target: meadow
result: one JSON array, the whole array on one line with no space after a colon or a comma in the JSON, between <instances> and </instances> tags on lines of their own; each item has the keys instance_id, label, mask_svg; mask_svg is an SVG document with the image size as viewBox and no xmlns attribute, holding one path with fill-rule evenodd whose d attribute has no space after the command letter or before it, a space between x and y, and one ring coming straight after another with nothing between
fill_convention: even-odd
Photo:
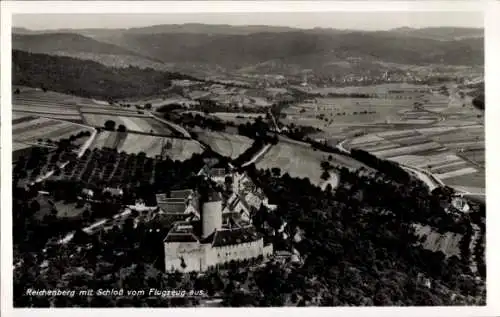
<instances>
[{"instance_id":1,"label":"meadow","mask_svg":"<svg viewBox=\"0 0 500 317\"><path fill-rule=\"evenodd\" d=\"M104 127L106 121L110 120L115 122L115 130L121 125L125 126L127 131L132 131L156 134L163 135L171 135L172 133L171 129L166 125L154 118L146 115L142 116L123 116L119 114L114 115L96 114L90 114L86 113L83 115L86 123L92 126L100 127Z\"/></svg>"},{"instance_id":2,"label":"meadow","mask_svg":"<svg viewBox=\"0 0 500 317\"><path fill-rule=\"evenodd\" d=\"M236 134L232 134L221 132L204 131L202 132L197 132L198 138L203 143L208 145L211 149L220 154L235 159L248 149L253 144L253 140L247 137L240 135Z\"/></svg>"},{"instance_id":3,"label":"meadow","mask_svg":"<svg viewBox=\"0 0 500 317\"><path fill-rule=\"evenodd\" d=\"M181 139L147 135L126 132L100 131L92 145L92 148L108 148L115 149L119 152L123 152L131 154L137 154L143 152L149 157L155 157L162 154L162 145L165 145L166 153L171 159L183 161L190 158L195 153L199 153L203 152L203 148L200 143L194 140Z\"/></svg>"},{"instance_id":4,"label":"meadow","mask_svg":"<svg viewBox=\"0 0 500 317\"><path fill-rule=\"evenodd\" d=\"M271 146L270 150L255 164L258 169L263 169L280 168L283 173L288 173L291 177L309 178L312 184L319 185L323 182L321 178L322 171L320 164L324 161L329 161L328 158L331 157L330 163L333 165L355 169L366 166L357 161L345 156L314 150L308 144L291 140L284 138L280 138L280 142L276 145Z\"/></svg>"}]
</instances>

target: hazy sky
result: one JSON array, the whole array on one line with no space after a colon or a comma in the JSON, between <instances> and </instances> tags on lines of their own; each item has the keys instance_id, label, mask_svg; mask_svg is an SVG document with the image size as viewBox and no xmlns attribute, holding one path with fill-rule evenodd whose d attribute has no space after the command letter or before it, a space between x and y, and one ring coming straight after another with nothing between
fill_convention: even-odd
<instances>
[{"instance_id":1,"label":"hazy sky","mask_svg":"<svg viewBox=\"0 0 500 317\"><path fill-rule=\"evenodd\" d=\"M254 25L265 25L288 26L302 28L312 28L316 27L346 29L383 30L405 26L417 28L426 27L451 26L456 27L483 27L483 16L481 12L416 12L329 12L307 13L217 13L163 14L25 14L13 16L13 27L23 27L35 30L65 28L125 28L147 26L162 24L204 23L209 24Z\"/></svg>"}]
</instances>

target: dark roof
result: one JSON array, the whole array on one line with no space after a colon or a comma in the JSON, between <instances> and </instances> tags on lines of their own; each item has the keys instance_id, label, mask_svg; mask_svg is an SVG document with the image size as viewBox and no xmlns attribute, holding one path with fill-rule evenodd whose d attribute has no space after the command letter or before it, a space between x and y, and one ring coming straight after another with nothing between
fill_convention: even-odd
<instances>
[{"instance_id":1,"label":"dark roof","mask_svg":"<svg viewBox=\"0 0 500 317\"><path fill-rule=\"evenodd\" d=\"M156 194L156 198L157 202L159 202L163 201L167 199L167 195L163 193L161 194Z\"/></svg>"},{"instance_id":2,"label":"dark roof","mask_svg":"<svg viewBox=\"0 0 500 317\"><path fill-rule=\"evenodd\" d=\"M231 211L229 212L227 212L222 214L223 220L224 221L225 221L229 218L232 218L240 216L241 215L237 212Z\"/></svg>"},{"instance_id":3,"label":"dark roof","mask_svg":"<svg viewBox=\"0 0 500 317\"><path fill-rule=\"evenodd\" d=\"M182 201L165 201L163 202L159 202L158 205L159 208L167 213L183 213L186 209L186 203Z\"/></svg>"},{"instance_id":4,"label":"dark roof","mask_svg":"<svg viewBox=\"0 0 500 317\"><path fill-rule=\"evenodd\" d=\"M225 168L211 168L209 171L209 175L212 177L222 177L226 175L226 171Z\"/></svg>"},{"instance_id":5,"label":"dark roof","mask_svg":"<svg viewBox=\"0 0 500 317\"><path fill-rule=\"evenodd\" d=\"M246 227L229 229L216 231L213 239L212 246L215 247L219 247L223 246L240 244L259 240L263 236L257 232L254 226L248 226Z\"/></svg>"},{"instance_id":6,"label":"dark roof","mask_svg":"<svg viewBox=\"0 0 500 317\"><path fill-rule=\"evenodd\" d=\"M193 195L193 190L191 189L184 189L182 190L171 190L170 193L170 197L173 198L178 198L187 199L192 193Z\"/></svg>"},{"instance_id":7,"label":"dark roof","mask_svg":"<svg viewBox=\"0 0 500 317\"><path fill-rule=\"evenodd\" d=\"M189 233L169 233L165 239L164 241L167 242L198 242L198 240L193 234Z\"/></svg>"},{"instance_id":8,"label":"dark roof","mask_svg":"<svg viewBox=\"0 0 500 317\"><path fill-rule=\"evenodd\" d=\"M185 198L167 198L161 202L165 202L180 203L180 202L184 203L188 200Z\"/></svg>"},{"instance_id":9,"label":"dark roof","mask_svg":"<svg viewBox=\"0 0 500 317\"><path fill-rule=\"evenodd\" d=\"M180 220L182 221L177 221L172 228L168 233L164 240L166 242L194 242L199 241L199 237L201 236L201 221L185 221L185 219ZM181 239L183 241L177 241Z\"/></svg>"},{"instance_id":10,"label":"dark roof","mask_svg":"<svg viewBox=\"0 0 500 317\"><path fill-rule=\"evenodd\" d=\"M174 224L176 222L183 221L190 216L188 215L190 214L178 213L173 213L171 214L158 214L157 219L158 223L162 226L170 226Z\"/></svg>"}]
</instances>

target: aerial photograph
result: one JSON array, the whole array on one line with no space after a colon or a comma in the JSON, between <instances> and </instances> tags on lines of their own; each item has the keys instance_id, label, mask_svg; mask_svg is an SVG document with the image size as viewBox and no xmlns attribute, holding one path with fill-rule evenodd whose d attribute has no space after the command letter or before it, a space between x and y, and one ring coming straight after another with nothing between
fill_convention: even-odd
<instances>
[{"instance_id":1,"label":"aerial photograph","mask_svg":"<svg viewBox=\"0 0 500 317\"><path fill-rule=\"evenodd\" d=\"M18 308L68 307L163 307L438 306L486 306L486 231L484 95L484 29L482 12L370 12L86 14L16 14L12 16L12 159L13 307Z\"/></svg>"}]
</instances>

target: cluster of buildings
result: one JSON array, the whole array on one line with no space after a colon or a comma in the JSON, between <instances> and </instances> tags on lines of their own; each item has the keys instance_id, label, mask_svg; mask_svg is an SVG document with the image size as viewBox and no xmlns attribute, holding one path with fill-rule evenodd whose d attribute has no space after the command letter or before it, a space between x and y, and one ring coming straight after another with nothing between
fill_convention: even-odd
<instances>
[{"instance_id":1,"label":"cluster of buildings","mask_svg":"<svg viewBox=\"0 0 500 317\"><path fill-rule=\"evenodd\" d=\"M184 215L184 219L176 221L164 239L165 265L165 271L172 271L177 270L182 272L197 271L203 271L233 261L239 261L271 256L273 252L272 244L265 244L263 236L250 222L252 207L258 208L263 204L271 209L276 207L267 202L245 174L233 173L228 173L222 168L208 168L199 172L216 184L228 187L228 176L231 181L228 190L231 194L226 198L215 188L209 187L207 192L201 194L193 190L183 190L171 191L168 197L164 194L157 195L159 213Z\"/></svg>"},{"instance_id":2,"label":"cluster of buildings","mask_svg":"<svg viewBox=\"0 0 500 317\"><path fill-rule=\"evenodd\" d=\"M127 218L133 217L135 227L140 222L159 224L162 230L155 230L163 237L165 271L171 271L190 272L195 271L200 272L233 261L240 261L261 258L266 258L273 254L273 248L272 244L265 242L264 237L251 222L252 214L263 205L269 210L275 210L277 206L270 204L260 188L258 188L246 174L228 170L224 168L212 168L205 166L197 175L204 176L206 188L202 190L188 189L172 190L167 193L156 194L157 206L146 206L143 201L138 200L134 205L127 206L121 213L117 214L111 219L102 219L82 229L85 233L92 234L109 230L116 226L122 226ZM91 201L94 193L88 189L84 189L82 193L84 200ZM64 245L73 239L75 233L70 233L57 242ZM113 195L123 194L122 189L105 188ZM168 231L162 231L170 227Z\"/></svg>"}]
</instances>

